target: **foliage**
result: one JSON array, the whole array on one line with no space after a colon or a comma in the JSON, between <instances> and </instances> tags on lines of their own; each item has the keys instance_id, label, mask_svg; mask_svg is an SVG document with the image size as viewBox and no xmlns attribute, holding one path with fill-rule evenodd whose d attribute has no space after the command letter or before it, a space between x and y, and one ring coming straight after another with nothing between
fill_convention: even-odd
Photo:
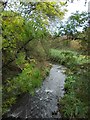
<instances>
[{"instance_id":1,"label":"foliage","mask_svg":"<svg viewBox=\"0 0 90 120\"><path fill-rule=\"evenodd\" d=\"M16 58L17 54L18 53L19 53L22 48L26 53L25 49L26 45L32 40L36 38L39 39L40 37L42 38L46 32L44 28L41 26L37 26L39 25L35 22L31 21L27 21L22 17L16 13L13 13L9 11L4 11L2 14L2 32L3 32L2 37L3 41L2 39L3 60L3 64L7 64L9 62L7 61L14 60ZM27 53L26 54L27 56Z\"/></svg>"},{"instance_id":2,"label":"foliage","mask_svg":"<svg viewBox=\"0 0 90 120\"><path fill-rule=\"evenodd\" d=\"M38 22L33 21L33 19L31 20L27 20L23 17L19 13L10 11L3 11L1 15L2 15L2 50L3 70L2 68L3 72L3 105L2 103L3 109L3 114L7 112L12 104L16 102L16 100L17 96L23 93L30 92L28 93L33 94L35 89L35 88L40 86L43 78L44 77L41 70L43 70L39 67L36 66L38 66L36 61L37 61L34 55L32 54L30 44L31 41L36 41L36 44L47 35L48 35L45 27L42 23L42 20ZM40 54L43 49L44 48L40 48L39 52ZM35 43L33 47L37 47L35 45ZM39 46L36 50L36 53L38 48L39 50ZM45 73L44 69L43 72ZM43 68L43 65L42 66Z\"/></svg>"},{"instance_id":3,"label":"foliage","mask_svg":"<svg viewBox=\"0 0 90 120\"><path fill-rule=\"evenodd\" d=\"M16 99L16 95L17 96L22 93L29 92L33 94L35 89L36 88L40 86L42 81L42 78L40 70L37 68L36 68L35 64L33 64L25 63L24 68L20 74L18 74L18 76L9 79L9 77L6 81L6 85L4 86L3 87L3 109L4 111L2 112L6 112L5 109L6 108L11 106L12 104L13 103L14 103Z\"/></svg>"},{"instance_id":4,"label":"foliage","mask_svg":"<svg viewBox=\"0 0 90 120\"><path fill-rule=\"evenodd\" d=\"M46 54L48 53L48 49L46 43L48 41L45 41L47 35L48 36L49 35L47 31L46 27L49 22L47 22L51 19L53 19L56 17L62 18L62 17L66 11L67 10L61 8L65 8L66 3L62 2L58 3L54 2L31 2L27 3L25 2L17 1L12 8L12 2L7 4L7 2L6 1L3 5L7 8L1 13L2 19L2 21L0 20L2 23L2 50L3 70L3 114L7 112L11 106L15 103L17 98L20 94L29 92L33 94L36 87L38 87L41 85L43 73L45 75L43 71L48 74L48 69L42 64L42 60L40 61L39 62L40 58L36 63L36 59L37 59L35 55L40 55L39 58L46 55L40 52L45 51L47 51ZM51 50L50 53L51 58L54 58L54 60L66 65L71 69L75 70L74 66L78 64L80 65L79 62L81 62L81 64L85 63L87 59L85 58L86 59L82 58L85 56L80 56L76 53L74 53L70 51L63 51L59 53L58 51ZM73 84L76 79L72 80L73 77L70 78L70 83L68 82L65 87L69 90L69 89L73 89L69 84ZM34 55L33 50L35 46L35 54ZM12 9L15 7L17 7L17 9ZM39 65L43 66L41 67L41 69ZM18 2L19 2L19 6L18 7ZM0 2L0 4L2 3L4 2ZM70 66L71 64L72 62L72 66ZM79 103L81 104L81 100ZM35 45L34 43L35 40ZM78 57L75 56L77 55Z\"/></svg>"},{"instance_id":5,"label":"foliage","mask_svg":"<svg viewBox=\"0 0 90 120\"><path fill-rule=\"evenodd\" d=\"M89 77L90 79L89 72L88 73L87 69L83 68L81 71L79 67L77 72L77 70L73 70L75 71L71 73L67 73L67 79L66 77L65 87L64 85L66 93L65 95L60 102L61 106L62 106L61 109L62 112L64 117L70 117L74 118L72 117L81 118L87 118L88 116L88 111L89 103L88 99L89 93L88 94L89 90L88 86L89 82Z\"/></svg>"},{"instance_id":6,"label":"foliage","mask_svg":"<svg viewBox=\"0 0 90 120\"><path fill-rule=\"evenodd\" d=\"M74 94L75 93L68 93L70 94L66 94L62 100L60 101L62 105L61 111L63 112L63 116L61 117L68 118L76 118L74 117L79 118L87 118L88 107L85 103L81 101L77 98L76 97Z\"/></svg>"},{"instance_id":7,"label":"foliage","mask_svg":"<svg viewBox=\"0 0 90 120\"><path fill-rule=\"evenodd\" d=\"M57 4L57 1L50 2L46 1L41 2L39 1L40 2L36 1L32 2L28 1L22 1L18 0L18 2L16 2L15 0L11 2L8 2L6 8L11 9L12 9L12 5L14 5L14 7L17 7L16 11L20 12L18 13L23 13L24 16L28 18L29 17L33 15L35 19L36 15L37 16L41 18L41 17L45 20L49 18L47 17L53 17L54 18L56 16L60 17L64 15L65 11L65 9L61 9L62 7L66 5L66 3L62 1L63 2L58 2Z\"/></svg>"},{"instance_id":8,"label":"foliage","mask_svg":"<svg viewBox=\"0 0 90 120\"><path fill-rule=\"evenodd\" d=\"M83 54L88 54L89 55L90 54L89 51L89 46L90 40L89 42L90 38L90 34L89 36L90 32L90 27L86 27L82 33L79 35L83 38L84 36L84 39L81 40L81 43L82 47L81 48L83 52Z\"/></svg>"},{"instance_id":9,"label":"foliage","mask_svg":"<svg viewBox=\"0 0 90 120\"><path fill-rule=\"evenodd\" d=\"M77 65L83 64L90 61L90 58L88 56L80 55L76 52L68 50L61 50L51 49L50 52L50 56L51 60L53 60L60 63L61 64L66 65L68 67L73 69L74 66Z\"/></svg>"},{"instance_id":10,"label":"foliage","mask_svg":"<svg viewBox=\"0 0 90 120\"><path fill-rule=\"evenodd\" d=\"M89 88L90 87L88 87L90 75L89 76L90 71L89 67L90 63L90 57L84 55L80 55L79 53L73 51L63 50L58 50L52 49L51 48L50 53L51 60L57 61L57 62L66 66L67 66L67 70L66 71L67 77L65 81L64 90L65 88L65 94L63 98L61 99L60 100L60 105L61 105L60 109L60 113L62 113L62 117L68 118L72 119L70 118L87 118L88 114L88 109L89 103L88 99L89 93L88 94Z\"/></svg>"},{"instance_id":11,"label":"foliage","mask_svg":"<svg viewBox=\"0 0 90 120\"><path fill-rule=\"evenodd\" d=\"M86 23L88 19L88 14L85 12L79 13L77 10L76 13L72 13L72 14L68 19L68 20L63 23L62 21L59 28L58 26L58 28L59 32L55 35L57 36L68 35L66 36L70 39L71 37L71 39L75 39L79 38L79 34L82 32L78 32L82 29L84 32L84 27L86 30L87 24L88 23Z\"/></svg>"},{"instance_id":12,"label":"foliage","mask_svg":"<svg viewBox=\"0 0 90 120\"><path fill-rule=\"evenodd\" d=\"M72 39L73 40L79 40L80 42L81 47L80 45L80 47L82 51L84 54L88 54L89 44L89 35L90 37L89 33L90 29L88 27L88 22L87 24L88 18L88 13L86 12L81 12L81 13L77 11L75 12L77 13L72 13L71 16L66 20L68 21L62 22L61 20L60 25L59 27L58 25L58 32L55 32L54 36L57 37L62 37L63 41L64 39L68 40Z\"/></svg>"}]
</instances>

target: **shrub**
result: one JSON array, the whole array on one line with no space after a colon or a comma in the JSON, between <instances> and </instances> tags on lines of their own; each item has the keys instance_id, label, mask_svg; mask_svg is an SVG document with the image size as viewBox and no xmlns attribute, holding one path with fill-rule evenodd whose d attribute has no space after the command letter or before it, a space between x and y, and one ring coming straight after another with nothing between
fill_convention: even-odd
<instances>
[{"instance_id":1,"label":"shrub","mask_svg":"<svg viewBox=\"0 0 90 120\"><path fill-rule=\"evenodd\" d=\"M41 73L39 69L37 68L36 67L34 64L25 63L25 66L21 73L17 76L12 79L7 79L6 82L5 88L3 85L3 113L7 112L5 111L8 110L13 103L15 103L16 97L20 94L27 92L31 93L32 95L34 92L36 87L39 87L41 85L42 79Z\"/></svg>"}]
</instances>

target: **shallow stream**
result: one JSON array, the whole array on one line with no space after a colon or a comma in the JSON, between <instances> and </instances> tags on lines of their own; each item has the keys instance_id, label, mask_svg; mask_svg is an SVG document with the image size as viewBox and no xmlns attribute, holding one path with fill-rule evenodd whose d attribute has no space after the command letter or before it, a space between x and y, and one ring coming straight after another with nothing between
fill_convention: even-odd
<instances>
[{"instance_id":1,"label":"shallow stream","mask_svg":"<svg viewBox=\"0 0 90 120\"><path fill-rule=\"evenodd\" d=\"M31 94L26 94L21 98L19 99L18 103L15 104L11 109L7 116L8 117L13 117L18 118L18 117L26 119L27 118L61 118L61 116L58 110L58 98L59 100L62 96L63 98L64 92L64 82L66 77L64 73L65 69L63 66L55 65L53 65L50 71L50 73L48 77L44 80L42 86L38 89L36 91L34 96L29 95Z\"/></svg>"}]
</instances>

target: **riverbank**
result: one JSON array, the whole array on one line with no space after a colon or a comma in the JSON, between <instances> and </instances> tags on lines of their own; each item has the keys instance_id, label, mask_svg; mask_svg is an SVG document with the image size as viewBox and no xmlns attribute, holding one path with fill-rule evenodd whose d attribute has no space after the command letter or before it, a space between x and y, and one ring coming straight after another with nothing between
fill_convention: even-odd
<instances>
[{"instance_id":1,"label":"riverbank","mask_svg":"<svg viewBox=\"0 0 90 120\"><path fill-rule=\"evenodd\" d=\"M41 86L43 81L49 73L51 66L48 61L44 61L40 62L34 59L31 59L29 63L29 61L24 61L26 62L22 64L22 71L17 73L16 75L17 71L14 70L14 66L13 65L13 70L12 72L11 73L8 69L7 72L6 76L3 76L7 78L6 80L5 78L5 83L3 83L3 93L2 98L3 96L2 110L2 114L4 114L8 112L11 107L17 100L21 96L26 93L29 93L33 95L35 91L35 89L40 87ZM15 74L13 74L13 71L14 71Z\"/></svg>"},{"instance_id":2,"label":"riverbank","mask_svg":"<svg viewBox=\"0 0 90 120\"><path fill-rule=\"evenodd\" d=\"M62 72L64 72L66 68L62 66L57 65L53 65L50 71L49 76L47 76L45 80L43 82L42 86L35 91L35 95L33 96L32 96L29 94L28 93L24 95L21 99L20 98L14 106L13 105L10 111L8 112L7 117L8 118L12 117L17 118L29 119L32 118L61 118L61 115L60 115L57 103L59 98L63 97L64 93L64 82L66 77L64 73Z\"/></svg>"},{"instance_id":3,"label":"riverbank","mask_svg":"<svg viewBox=\"0 0 90 120\"><path fill-rule=\"evenodd\" d=\"M60 113L61 113L63 118L87 118L89 114L88 115L89 99L89 87L88 87L90 75L89 76L90 66L90 57L88 56L82 55L76 52L68 50L57 50L52 49L50 52L50 56L52 61L59 62L57 63L62 64L66 66L67 68L66 73L67 77L65 81L64 90L65 88L65 94L63 98L61 99L60 100Z\"/></svg>"}]
</instances>

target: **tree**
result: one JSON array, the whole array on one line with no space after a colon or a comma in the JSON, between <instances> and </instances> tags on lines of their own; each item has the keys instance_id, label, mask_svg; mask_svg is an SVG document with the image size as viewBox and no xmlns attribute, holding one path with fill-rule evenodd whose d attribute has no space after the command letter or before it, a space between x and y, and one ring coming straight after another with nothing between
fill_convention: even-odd
<instances>
[{"instance_id":1,"label":"tree","mask_svg":"<svg viewBox=\"0 0 90 120\"><path fill-rule=\"evenodd\" d=\"M4 11L2 14L2 44L3 60L3 66L5 66L9 64L11 62L17 58L17 54L23 50L25 51L23 52L27 52L24 50L26 50L25 48L28 43L32 40L37 38L38 39L46 35L47 33L45 27L42 26L42 22L40 23L39 21L38 23L33 21L26 21L25 18L24 18L17 13L9 11Z\"/></svg>"},{"instance_id":2,"label":"tree","mask_svg":"<svg viewBox=\"0 0 90 120\"><path fill-rule=\"evenodd\" d=\"M13 10L11 11L16 11L21 13L25 16L31 18L33 14L34 16L34 17L38 15L40 16L38 17L41 17L45 19L46 18L53 17L57 16L60 17L64 15L65 9L61 9L61 7L65 6L67 4L64 2L37 2L39 1L35 2L31 2L27 1L29 2L17 0L19 1L15 2L15 0L12 2L8 2L6 8L7 10L7 8ZM15 7L17 9L12 9L12 4L14 8Z\"/></svg>"},{"instance_id":3,"label":"tree","mask_svg":"<svg viewBox=\"0 0 90 120\"><path fill-rule=\"evenodd\" d=\"M72 13L72 14L65 23L64 23L59 27L59 31L58 35L60 36L61 35L67 35L70 40L70 38L73 39L77 39L78 38L78 34L81 32L79 32L81 28L83 31L86 27L87 25L86 21L87 23L88 18L88 14L85 12L80 13L77 11L76 13Z\"/></svg>"},{"instance_id":4,"label":"tree","mask_svg":"<svg viewBox=\"0 0 90 120\"><path fill-rule=\"evenodd\" d=\"M2 29L3 35L2 33L3 39L3 49L2 47L3 55L3 65L5 66L7 65L15 59L16 59L17 55L22 49L26 50L25 47L31 40L37 39L41 38L42 40L44 36L46 36L48 30L46 30L46 25L48 24L48 20L53 18L56 16L61 17L64 15L65 11L65 9L61 10L61 7L64 6L65 6L65 4L64 2L60 2L58 5L57 2L22 2L18 0L17 2L13 1L14 2L5 1L7 2L2 2L2 4L4 7L4 11L2 14ZM17 9L14 8L16 7ZM12 5L13 3L13 7Z\"/></svg>"}]
</instances>

